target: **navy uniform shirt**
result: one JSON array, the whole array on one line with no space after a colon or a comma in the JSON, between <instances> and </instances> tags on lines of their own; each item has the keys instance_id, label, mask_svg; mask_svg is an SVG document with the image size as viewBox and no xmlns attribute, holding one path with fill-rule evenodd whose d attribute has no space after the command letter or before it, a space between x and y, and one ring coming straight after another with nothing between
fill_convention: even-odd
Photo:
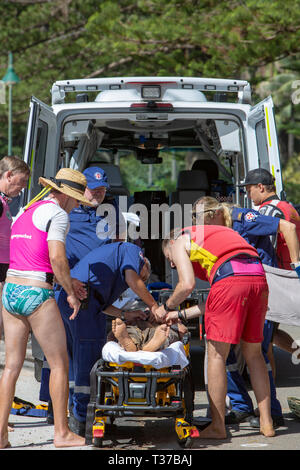
<instances>
[{"instance_id":1,"label":"navy uniform shirt","mask_svg":"<svg viewBox=\"0 0 300 470\"><path fill-rule=\"evenodd\" d=\"M97 216L96 208L84 206L81 205L77 208L73 209L69 215L70 224L70 228L66 238L66 255L69 262L70 269L91 250L98 247L112 243L112 236L109 228L105 223L105 216ZM116 210L116 225L114 233L118 231L118 210ZM101 234L99 234L99 226L101 229Z\"/></svg>"},{"instance_id":2,"label":"navy uniform shirt","mask_svg":"<svg viewBox=\"0 0 300 470\"><path fill-rule=\"evenodd\" d=\"M132 270L139 274L145 263L142 250L136 245L129 242L117 242L94 249L90 252L82 259L78 263L71 271L71 277L76 278L89 285L91 296L96 291L98 299L102 309L110 305L117 300L124 291L129 287L125 280L125 271L128 269Z\"/></svg>"},{"instance_id":3,"label":"navy uniform shirt","mask_svg":"<svg viewBox=\"0 0 300 470\"><path fill-rule=\"evenodd\" d=\"M274 217L261 215L259 212L252 209L234 207L232 211L232 221L233 225L232 228L240 234L248 243L256 248L262 262L263 263L274 267L278 266L274 248L269 237L277 234L280 219Z\"/></svg>"}]
</instances>

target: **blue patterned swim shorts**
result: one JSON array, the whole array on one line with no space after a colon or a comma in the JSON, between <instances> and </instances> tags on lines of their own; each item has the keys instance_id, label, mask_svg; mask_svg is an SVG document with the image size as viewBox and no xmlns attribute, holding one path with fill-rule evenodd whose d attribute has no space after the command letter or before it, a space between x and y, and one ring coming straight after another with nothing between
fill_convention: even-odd
<instances>
[{"instance_id":1,"label":"blue patterned swim shorts","mask_svg":"<svg viewBox=\"0 0 300 470\"><path fill-rule=\"evenodd\" d=\"M34 312L42 303L51 298L54 298L54 293L52 289L49 289L32 286L22 285L10 283L5 283L2 294L2 301L3 305L8 312L15 314L24 316L28 316Z\"/></svg>"}]
</instances>

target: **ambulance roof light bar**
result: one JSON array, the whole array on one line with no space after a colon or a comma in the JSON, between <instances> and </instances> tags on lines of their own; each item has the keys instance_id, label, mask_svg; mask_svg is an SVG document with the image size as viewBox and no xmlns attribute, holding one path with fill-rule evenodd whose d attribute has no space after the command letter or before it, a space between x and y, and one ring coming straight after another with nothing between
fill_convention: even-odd
<instances>
[{"instance_id":1,"label":"ambulance roof light bar","mask_svg":"<svg viewBox=\"0 0 300 470\"><path fill-rule=\"evenodd\" d=\"M251 100L251 90L249 82L244 80L205 78L183 77L126 77L122 78L116 77L110 78L79 79L71 80L66 80L56 81L53 85L51 90L52 98L52 105L64 103L66 93L73 92L99 92L107 90L117 90L133 88L143 89L147 92L146 87L152 87L153 93L155 87L160 86L165 89L168 88L193 89L198 90L203 92L207 91L211 91L227 93L238 93L239 103L246 103L250 104Z\"/></svg>"}]
</instances>

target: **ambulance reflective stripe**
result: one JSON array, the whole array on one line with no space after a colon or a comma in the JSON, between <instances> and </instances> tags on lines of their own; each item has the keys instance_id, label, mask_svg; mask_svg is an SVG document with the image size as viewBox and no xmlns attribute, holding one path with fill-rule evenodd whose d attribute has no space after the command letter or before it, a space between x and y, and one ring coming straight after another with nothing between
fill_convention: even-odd
<instances>
[{"instance_id":1,"label":"ambulance reflective stripe","mask_svg":"<svg viewBox=\"0 0 300 470\"><path fill-rule=\"evenodd\" d=\"M50 369L50 367L46 359L44 359L42 367L44 368L42 369Z\"/></svg>"},{"instance_id":2,"label":"ambulance reflective stripe","mask_svg":"<svg viewBox=\"0 0 300 470\"><path fill-rule=\"evenodd\" d=\"M272 373L272 368L270 363L266 363L267 369L267 371Z\"/></svg>"},{"instance_id":3,"label":"ambulance reflective stripe","mask_svg":"<svg viewBox=\"0 0 300 470\"><path fill-rule=\"evenodd\" d=\"M270 129L270 123L269 116L269 112L267 107L265 107L265 119L267 128L267 132L269 147L273 146L272 145Z\"/></svg>"},{"instance_id":4,"label":"ambulance reflective stripe","mask_svg":"<svg viewBox=\"0 0 300 470\"><path fill-rule=\"evenodd\" d=\"M226 371L229 372L237 371L239 370L238 365L239 364L236 363L232 364L226 365Z\"/></svg>"},{"instance_id":5,"label":"ambulance reflective stripe","mask_svg":"<svg viewBox=\"0 0 300 470\"><path fill-rule=\"evenodd\" d=\"M90 387L88 386L80 386L76 385L72 388L74 388L74 393L79 394L79 393L89 395L90 393Z\"/></svg>"}]
</instances>

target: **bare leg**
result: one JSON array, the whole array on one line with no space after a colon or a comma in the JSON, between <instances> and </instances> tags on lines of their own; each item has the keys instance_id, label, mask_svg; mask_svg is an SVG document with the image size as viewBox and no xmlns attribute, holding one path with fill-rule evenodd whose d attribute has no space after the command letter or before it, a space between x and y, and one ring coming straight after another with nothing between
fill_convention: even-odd
<instances>
[{"instance_id":1,"label":"bare leg","mask_svg":"<svg viewBox=\"0 0 300 470\"><path fill-rule=\"evenodd\" d=\"M271 342L270 342L267 353L267 357L270 363L272 371L272 373L274 381L275 381L276 373L276 365L275 360L273 347L273 343Z\"/></svg>"},{"instance_id":2,"label":"bare leg","mask_svg":"<svg viewBox=\"0 0 300 470\"><path fill-rule=\"evenodd\" d=\"M8 420L15 392L15 386L25 359L27 342L30 329L27 321L21 317L16 317L7 312L5 308L3 308L3 315L5 335L6 353L6 361L4 370L0 382L0 448L4 448L9 446L8 435Z\"/></svg>"},{"instance_id":3,"label":"bare leg","mask_svg":"<svg viewBox=\"0 0 300 470\"><path fill-rule=\"evenodd\" d=\"M132 352L137 351L137 348L135 344L130 337L127 330L126 325L120 318L115 318L117 319L112 320L112 331L119 343L125 350L125 351Z\"/></svg>"},{"instance_id":4,"label":"bare leg","mask_svg":"<svg viewBox=\"0 0 300 470\"><path fill-rule=\"evenodd\" d=\"M85 445L85 439L70 431L67 418L67 409L69 389L68 384L68 359L66 343L65 330L58 307L54 299L49 299L41 305L42 306L28 318L34 334L42 349L48 361L51 371L49 385L54 414L54 445L57 447L72 447Z\"/></svg>"},{"instance_id":5,"label":"bare leg","mask_svg":"<svg viewBox=\"0 0 300 470\"><path fill-rule=\"evenodd\" d=\"M170 329L170 327L165 324L160 324L162 325L157 326L154 333L153 337L143 346L142 350L145 351L154 352L160 350L161 347L164 343L168 337Z\"/></svg>"},{"instance_id":6,"label":"bare leg","mask_svg":"<svg viewBox=\"0 0 300 470\"><path fill-rule=\"evenodd\" d=\"M3 325L2 308L2 293L4 282L0 282L0 341L1 341L4 330ZM8 426L8 431L10 432L14 430L13 428L13 424L11 423L9 423Z\"/></svg>"},{"instance_id":7,"label":"bare leg","mask_svg":"<svg viewBox=\"0 0 300 470\"><path fill-rule=\"evenodd\" d=\"M208 387L208 393L209 397L212 421L210 425L203 430L199 435L199 438L208 439L225 439L227 435L225 424L225 403L227 390L226 361L230 348L230 344L209 340L207 346L208 363L207 367Z\"/></svg>"},{"instance_id":8,"label":"bare leg","mask_svg":"<svg viewBox=\"0 0 300 470\"><path fill-rule=\"evenodd\" d=\"M276 434L273 428L273 422L271 416L270 391L269 379L266 366L261 349L261 343L248 343L243 341L241 342L243 354L249 369L251 382L258 405L260 416L260 427L261 433L267 437L272 437Z\"/></svg>"}]
</instances>

